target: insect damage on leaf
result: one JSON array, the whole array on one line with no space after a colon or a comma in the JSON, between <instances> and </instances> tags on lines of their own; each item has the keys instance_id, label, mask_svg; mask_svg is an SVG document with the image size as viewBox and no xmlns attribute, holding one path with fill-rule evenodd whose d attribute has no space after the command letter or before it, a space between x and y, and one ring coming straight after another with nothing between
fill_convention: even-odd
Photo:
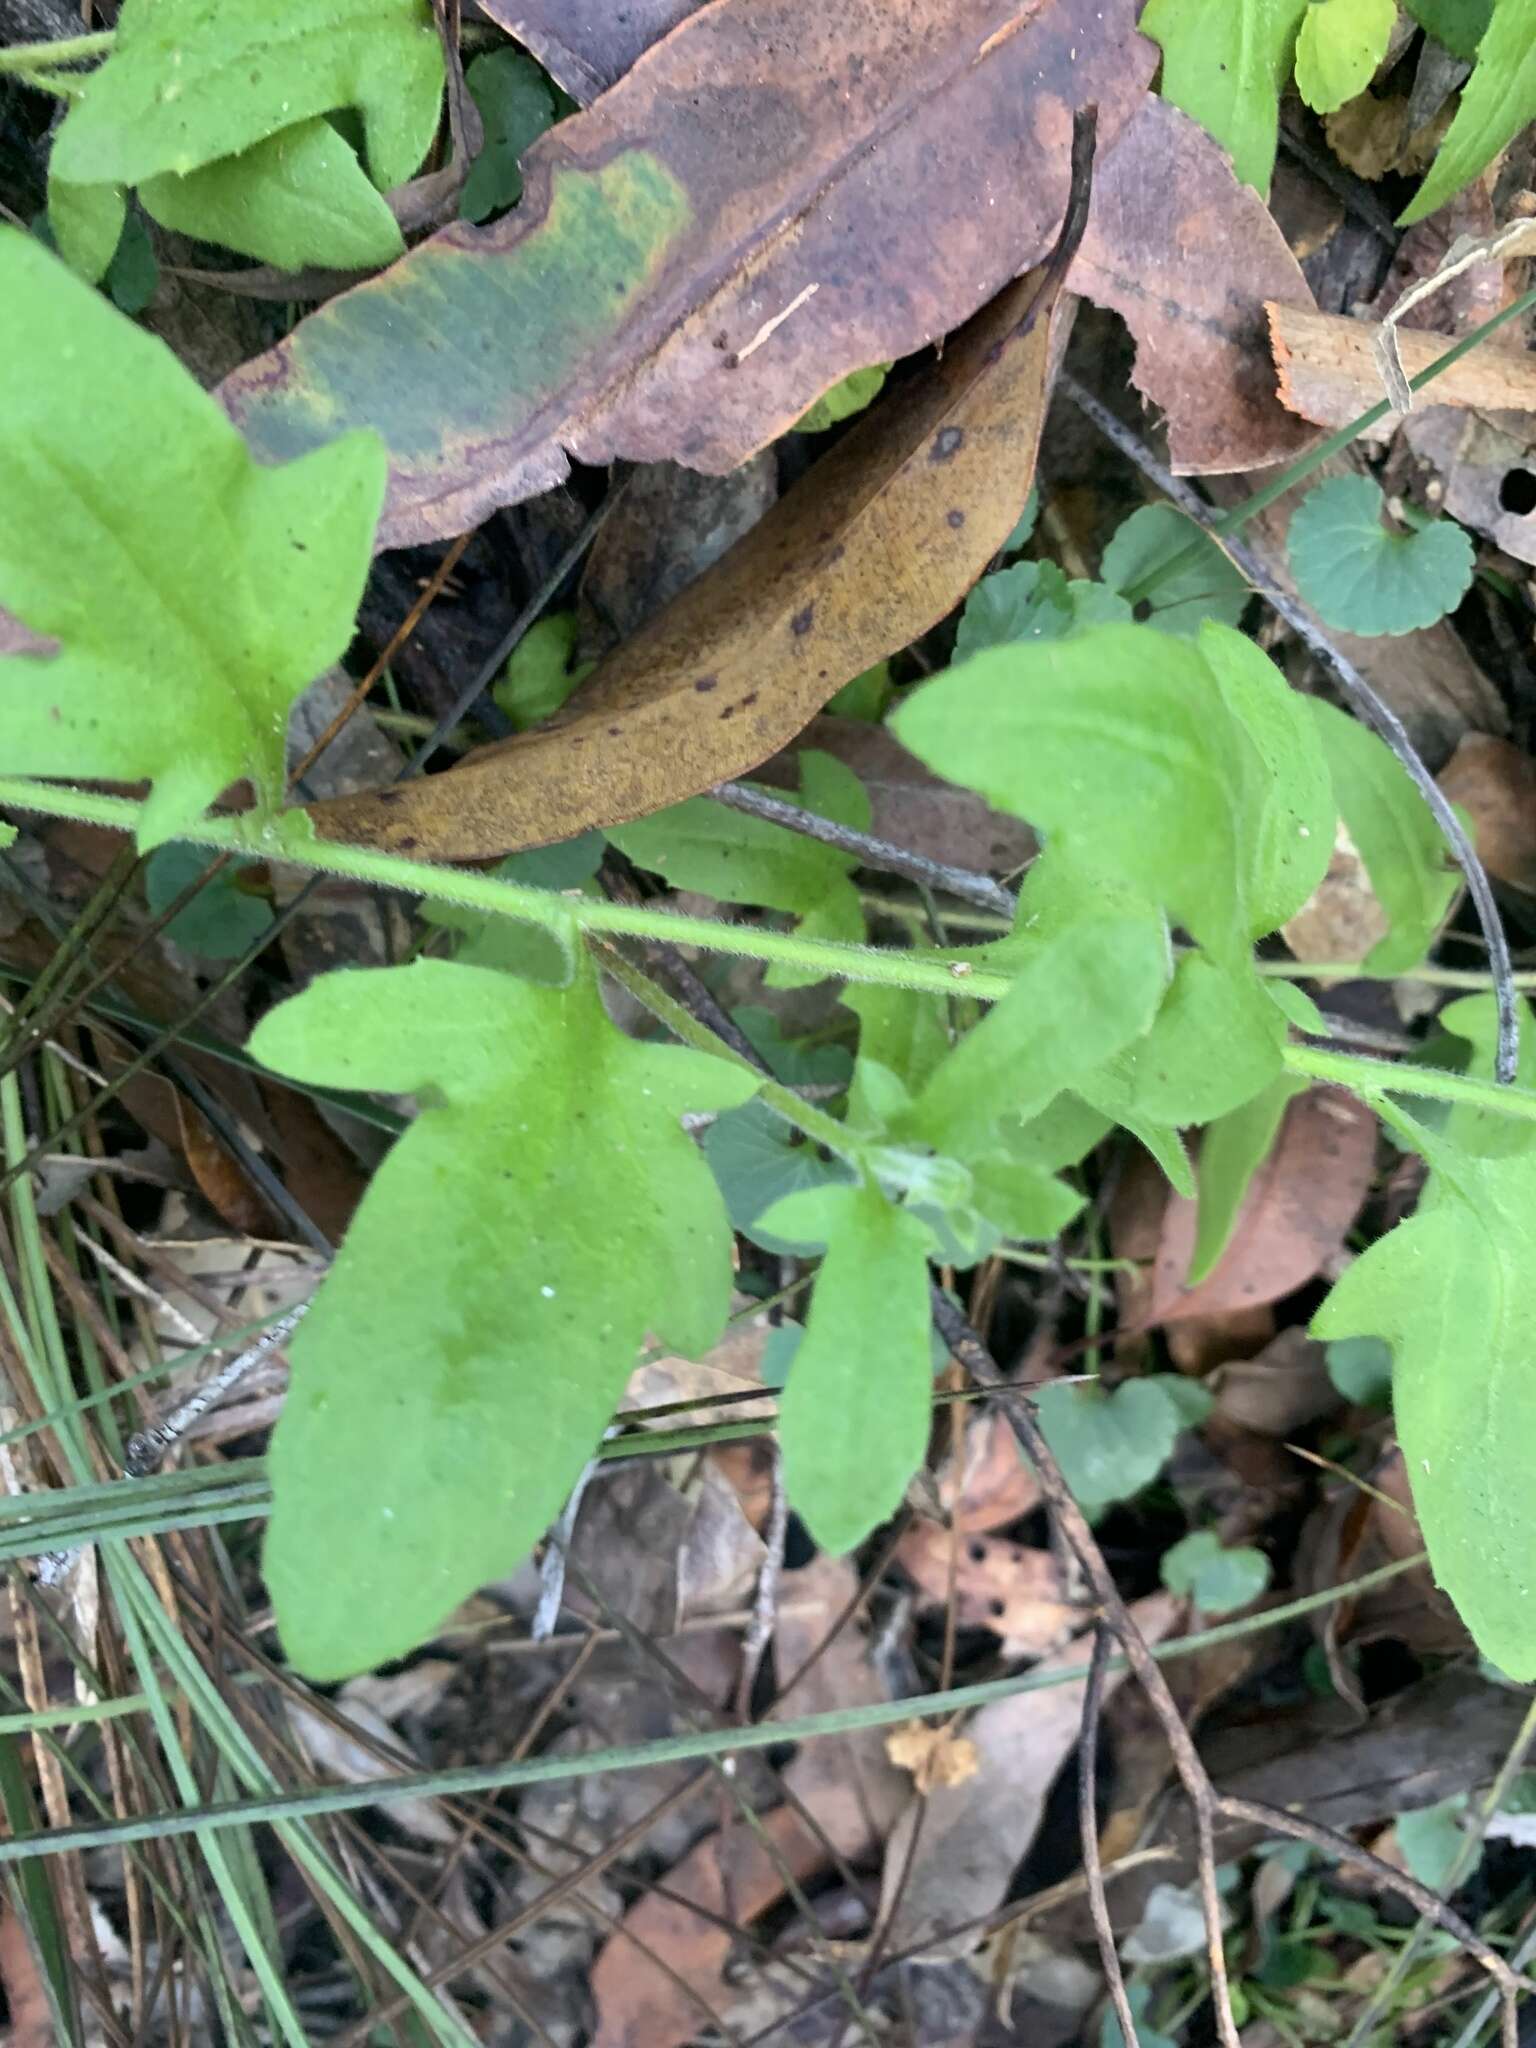
<instances>
[{"instance_id":1,"label":"insect damage on leaf","mask_svg":"<svg viewBox=\"0 0 1536 2048\"><path fill-rule=\"evenodd\" d=\"M227 419L160 341L136 328L27 236L0 228L0 353L11 374L11 393L0 415L0 602L59 651L0 657L0 750L11 773L153 781L137 834L144 849L174 836L230 784L247 777L265 807L282 801L287 714L297 694L345 650L366 575L386 471L376 437L356 431L283 468L259 467Z\"/></svg>"},{"instance_id":2,"label":"insect damage on leaf","mask_svg":"<svg viewBox=\"0 0 1536 2048\"><path fill-rule=\"evenodd\" d=\"M423 959L408 967L331 973L269 1015L250 1040L255 1058L304 1083L417 1093L423 1108L374 1177L333 1268L291 1347L294 1382L271 1446L274 1507L264 1562L289 1656L312 1678L339 1678L411 1649L472 1589L510 1570L537 1542L597 1447L647 1330L689 1357L712 1344L729 1308L730 1226L707 1166L679 1121L683 1112L740 1105L757 1084L741 1067L688 1050L636 1043L608 1022L589 967L564 988L543 988L491 970Z\"/></svg>"}]
</instances>

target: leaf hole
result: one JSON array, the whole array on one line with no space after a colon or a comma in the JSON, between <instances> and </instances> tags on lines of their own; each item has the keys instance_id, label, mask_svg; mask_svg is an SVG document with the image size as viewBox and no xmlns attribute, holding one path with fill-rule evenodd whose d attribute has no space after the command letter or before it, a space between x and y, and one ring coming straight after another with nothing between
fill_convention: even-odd
<instances>
[{"instance_id":1,"label":"leaf hole","mask_svg":"<svg viewBox=\"0 0 1536 2048\"><path fill-rule=\"evenodd\" d=\"M1536 474L1524 467L1515 467L1506 472L1499 485L1498 498L1501 509L1518 516L1526 516L1536 510Z\"/></svg>"}]
</instances>

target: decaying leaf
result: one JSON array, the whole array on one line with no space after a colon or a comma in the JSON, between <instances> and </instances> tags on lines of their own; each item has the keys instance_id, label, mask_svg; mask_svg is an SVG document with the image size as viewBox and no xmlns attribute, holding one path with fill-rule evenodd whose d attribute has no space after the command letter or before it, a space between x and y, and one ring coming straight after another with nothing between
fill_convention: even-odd
<instances>
[{"instance_id":1,"label":"decaying leaf","mask_svg":"<svg viewBox=\"0 0 1536 2048\"><path fill-rule=\"evenodd\" d=\"M449 773L311 809L320 834L439 859L485 858L645 815L748 770L787 743L843 682L910 642L948 612L1007 538L1027 497L1047 390L1053 281L1037 272L1004 292L895 403L875 408L717 563L601 662L556 720L533 732L477 751Z\"/></svg>"},{"instance_id":2,"label":"decaying leaf","mask_svg":"<svg viewBox=\"0 0 1536 2048\"><path fill-rule=\"evenodd\" d=\"M1316 1275L1340 1249L1369 1188L1375 1165L1375 1118L1341 1090L1315 1089L1298 1098L1287 1110L1276 1143L1250 1183L1223 1256L1207 1279L1194 1289L1185 1286L1196 1234L1196 1203L1169 1195L1151 1273L1149 1294L1137 1319L1152 1326L1258 1306L1282 1298ZM1126 1177L1128 1188L1144 1169L1138 1159ZM1117 1199L1116 1215L1130 1195Z\"/></svg>"},{"instance_id":3,"label":"decaying leaf","mask_svg":"<svg viewBox=\"0 0 1536 2048\"><path fill-rule=\"evenodd\" d=\"M975 1745L968 1737L955 1734L948 1726L933 1726L916 1719L891 1732L886 1739L886 1752L892 1763L912 1775L915 1790L922 1796L938 1788L959 1786L975 1775L979 1761Z\"/></svg>"},{"instance_id":4,"label":"decaying leaf","mask_svg":"<svg viewBox=\"0 0 1536 2048\"><path fill-rule=\"evenodd\" d=\"M598 2016L592 2048L680 2048L700 2032L707 2015L730 2002L724 1970L733 1946L728 1923L748 1924L779 1901L785 1891L785 1872L802 1884L824 1866L831 1846L845 1858L858 1859L883 1838L908 1794L908 1781L887 1758L882 1730L872 1730L804 1745L783 1777L820 1832L793 1806L778 1806L759 1821L767 1841L741 1820L704 1840L667 1874L666 1893L648 1892L631 1909L592 1967L591 1988ZM776 1656L782 1682L806 1664L856 1592L859 1579L851 1564L822 1557L781 1577ZM888 1697L855 1629L844 1628L789 1694L784 1712L810 1713Z\"/></svg>"},{"instance_id":5,"label":"decaying leaf","mask_svg":"<svg viewBox=\"0 0 1536 2048\"><path fill-rule=\"evenodd\" d=\"M702 0L627 0L620 7L611 0L482 0L482 11L520 41L571 96L584 105L615 84L647 49L700 7Z\"/></svg>"},{"instance_id":6,"label":"decaying leaf","mask_svg":"<svg viewBox=\"0 0 1536 2048\"><path fill-rule=\"evenodd\" d=\"M1043 1655L1058 1646L1079 1616L1069 1601L1061 1566L1050 1551L1026 1546L1003 1538L973 1533L964 1536L931 1522L918 1521L903 1534L894 1556L916 1584L924 1607L948 1607L952 1595L958 1626L986 1628L1003 1639L1003 1654L1010 1658Z\"/></svg>"},{"instance_id":7,"label":"decaying leaf","mask_svg":"<svg viewBox=\"0 0 1536 2048\"><path fill-rule=\"evenodd\" d=\"M1524 892L1536 894L1536 765L1525 751L1500 738L1476 732L1467 734L1438 778L1444 793L1468 813L1479 858L1493 877Z\"/></svg>"},{"instance_id":8,"label":"decaying leaf","mask_svg":"<svg viewBox=\"0 0 1536 2048\"><path fill-rule=\"evenodd\" d=\"M976 1750L977 1770L965 1782L938 1787L910 1804L892 1831L887 1851L881 1917L889 1944L900 1953L915 1949L967 1952L979 1943L982 1933L972 1926L1002 1903L1015 1868L1030 1846L1052 1783L1078 1740L1084 1688L1080 1681L1014 1695L981 1709L964 1730ZM1174 1632L1183 1604L1164 1593L1136 1602L1131 1611L1147 1641L1156 1642ZM1091 1646L1084 1638L1041 1669L1086 1668ZM1119 1674L1107 1679L1109 1692L1119 1688ZM947 1930L967 1928L946 1943Z\"/></svg>"},{"instance_id":9,"label":"decaying leaf","mask_svg":"<svg viewBox=\"0 0 1536 2048\"><path fill-rule=\"evenodd\" d=\"M1400 422L1412 397L1406 381L1421 374L1456 344L1453 337L1415 328L1397 329L1348 317L1323 313L1304 305L1272 303L1266 307L1281 402L1301 418L1321 426L1340 427L1378 401L1382 394L1382 357L1390 335L1400 358L1402 384L1388 392L1396 408L1374 431L1382 438ZM1441 373L1423 395L1425 405L1488 410L1536 411L1536 359L1529 351L1494 340L1472 351Z\"/></svg>"},{"instance_id":10,"label":"decaying leaf","mask_svg":"<svg viewBox=\"0 0 1536 2048\"><path fill-rule=\"evenodd\" d=\"M1253 468L1288 459L1307 445L1311 434L1276 401L1272 371L1265 357L1265 301L1307 307L1312 297L1299 266L1256 191L1239 182L1225 153L1198 124L1162 98L1149 96L1096 168L1093 203L1084 243L1068 280L1071 288L1122 315L1138 343L1134 379L1147 400L1167 415L1170 456L1175 471L1187 473Z\"/></svg>"},{"instance_id":11,"label":"decaying leaf","mask_svg":"<svg viewBox=\"0 0 1536 2048\"><path fill-rule=\"evenodd\" d=\"M1022 12L1013 0L861 0L809 13L794 0L719 0L685 22L595 106L548 131L524 157L524 197L515 212L488 228L458 222L424 242L385 274L312 313L279 348L227 379L220 396L263 460L310 447L364 414L392 449L392 481L379 541L390 546L460 532L493 509L560 482L570 461L677 458L696 468L728 471L793 424L816 397L852 370L907 355L946 333L1047 252L1067 207L1072 114L1095 103L1102 150L1142 101L1156 53L1134 30L1134 0L1052 0Z\"/></svg>"},{"instance_id":12,"label":"decaying leaf","mask_svg":"<svg viewBox=\"0 0 1536 2048\"><path fill-rule=\"evenodd\" d=\"M1484 237L1460 236L1450 247L1442 264L1433 273L1405 291L1388 313L1372 338L1373 356L1391 405L1400 413L1412 410L1413 398L1401 355L1398 325L1417 305L1450 286L1456 279L1481 264L1507 261L1536 249L1536 221L1520 217L1493 235Z\"/></svg>"}]
</instances>

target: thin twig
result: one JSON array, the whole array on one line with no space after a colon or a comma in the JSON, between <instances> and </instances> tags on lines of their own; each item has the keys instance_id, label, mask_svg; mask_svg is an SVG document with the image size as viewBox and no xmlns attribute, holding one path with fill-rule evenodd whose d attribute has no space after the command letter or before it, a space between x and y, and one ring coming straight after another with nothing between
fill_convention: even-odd
<instances>
[{"instance_id":1,"label":"thin twig","mask_svg":"<svg viewBox=\"0 0 1536 2048\"><path fill-rule=\"evenodd\" d=\"M846 826L749 785L728 781L708 791L710 797L724 806L768 821L854 856L863 866L887 871L947 893L1012 920L1018 906L1013 894L985 875L951 865Z\"/></svg>"},{"instance_id":2,"label":"thin twig","mask_svg":"<svg viewBox=\"0 0 1536 2048\"><path fill-rule=\"evenodd\" d=\"M1197 1833L1199 1883L1217 2031L1223 2048L1241 2048L1231 2005L1214 1850L1214 1819L1218 1800L1165 1678L1128 1609L1083 1512L1067 1486L1059 1466L1026 1398L1008 1383L998 1365L957 1306L935 1285L931 1292L933 1323L959 1363L981 1384L1003 1389L1010 1397L1003 1406L1012 1429L1036 1473L1055 1524L1077 1558L1102 1613L1103 1625L1113 1632L1169 1743L1174 1765L1190 1805Z\"/></svg>"},{"instance_id":3,"label":"thin twig","mask_svg":"<svg viewBox=\"0 0 1536 2048\"><path fill-rule=\"evenodd\" d=\"M1120 1964L1107 1899L1100 1851L1097 1809L1097 1751L1112 1632L1102 1624L1096 1628L1085 1688L1079 1749L1078 1808L1086 1893L1109 1995L1126 2044L1137 2041L1137 2029Z\"/></svg>"},{"instance_id":4,"label":"thin twig","mask_svg":"<svg viewBox=\"0 0 1536 2048\"><path fill-rule=\"evenodd\" d=\"M765 1536L765 1555L758 1574L751 1622L744 1636L735 1704L736 1715L742 1722L750 1718L752 1697L759 1669L777 1627L779 1583L784 1564L788 1522L788 1506L777 1442L769 1445L771 1480L771 1504Z\"/></svg>"},{"instance_id":5,"label":"thin twig","mask_svg":"<svg viewBox=\"0 0 1536 2048\"><path fill-rule=\"evenodd\" d=\"M1420 757L1399 717L1382 699L1360 671L1331 642L1305 607L1279 586L1255 552L1232 532L1222 531L1219 544L1259 594L1281 616L1311 652L1329 670L1357 714L1378 734L1403 766L1430 811L1464 877L1487 947L1498 1012L1497 1081L1514 1082L1518 1067L1519 1021L1508 943L1486 871L1453 808ZM1074 378L1063 372L1057 386L1095 427L1182 511L1204 529L1215 528L1218 516L1193 489L1166 469L1139 437Z\"/></svg>"}]
</instances>

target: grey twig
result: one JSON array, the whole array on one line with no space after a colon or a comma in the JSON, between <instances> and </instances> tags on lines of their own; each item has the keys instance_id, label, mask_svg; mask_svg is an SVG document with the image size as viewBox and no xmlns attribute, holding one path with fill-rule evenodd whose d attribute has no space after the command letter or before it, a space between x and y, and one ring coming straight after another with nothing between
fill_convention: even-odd
<instances>
[{"instance_id":1,"label":"grey twig","mask_svg":"<svg viewBox=\"0 0 1536 2048\"><path fill-rule=\"evenodd\" d=\"M1332 674L1356 713L1379 735L1403 766L1426 803L1464 877L1486 943L1498 1010L1497 1081L1513 1083L1518 1066L1519 1022L1509 947L1486 871L1454 811L1414 747L1401 721L1354 665L1333 645L1304 606L1280 587L1252 549L1234 534L1222 531L1219 544L1265 600ZM1138 437L1072 376L1062 373L1057 386L1092 423L1182 511L1207 531L1217 524L1217 515L1195 491L1167 470Z\"/></svg>"},{"instance_id":2,"label":"grey twig","mask_svg":"<svg viewBox=\"0 0 1536 2048\"><path fill-rule=\"evenodd\" d=\"M1125 2044L1134 2042L1139 2038L1120 1963L1107 1899L1099 1843L1097 1807L1097 1749L1112 1633L1105 1625L1096 1628L1084 1699L1079 1755L1078 1804L1085 1887L1111 2005L1119 2021Z\"/></svg>"},{"instance_id":3,"label":"grey twig","mask_svg":"<svg viewBox=\"0 0 1536 2048\"><path fill-rule=\"evenodd\" d=\"M759 789L734 781L715 786L708 794L722 805L760 818L833 847L858 859L863 866L892 872L1011 919L1017 909L1016 898L1000 884L979 873L956 867L840 824Z\"/></svg>"}]
</instances>

